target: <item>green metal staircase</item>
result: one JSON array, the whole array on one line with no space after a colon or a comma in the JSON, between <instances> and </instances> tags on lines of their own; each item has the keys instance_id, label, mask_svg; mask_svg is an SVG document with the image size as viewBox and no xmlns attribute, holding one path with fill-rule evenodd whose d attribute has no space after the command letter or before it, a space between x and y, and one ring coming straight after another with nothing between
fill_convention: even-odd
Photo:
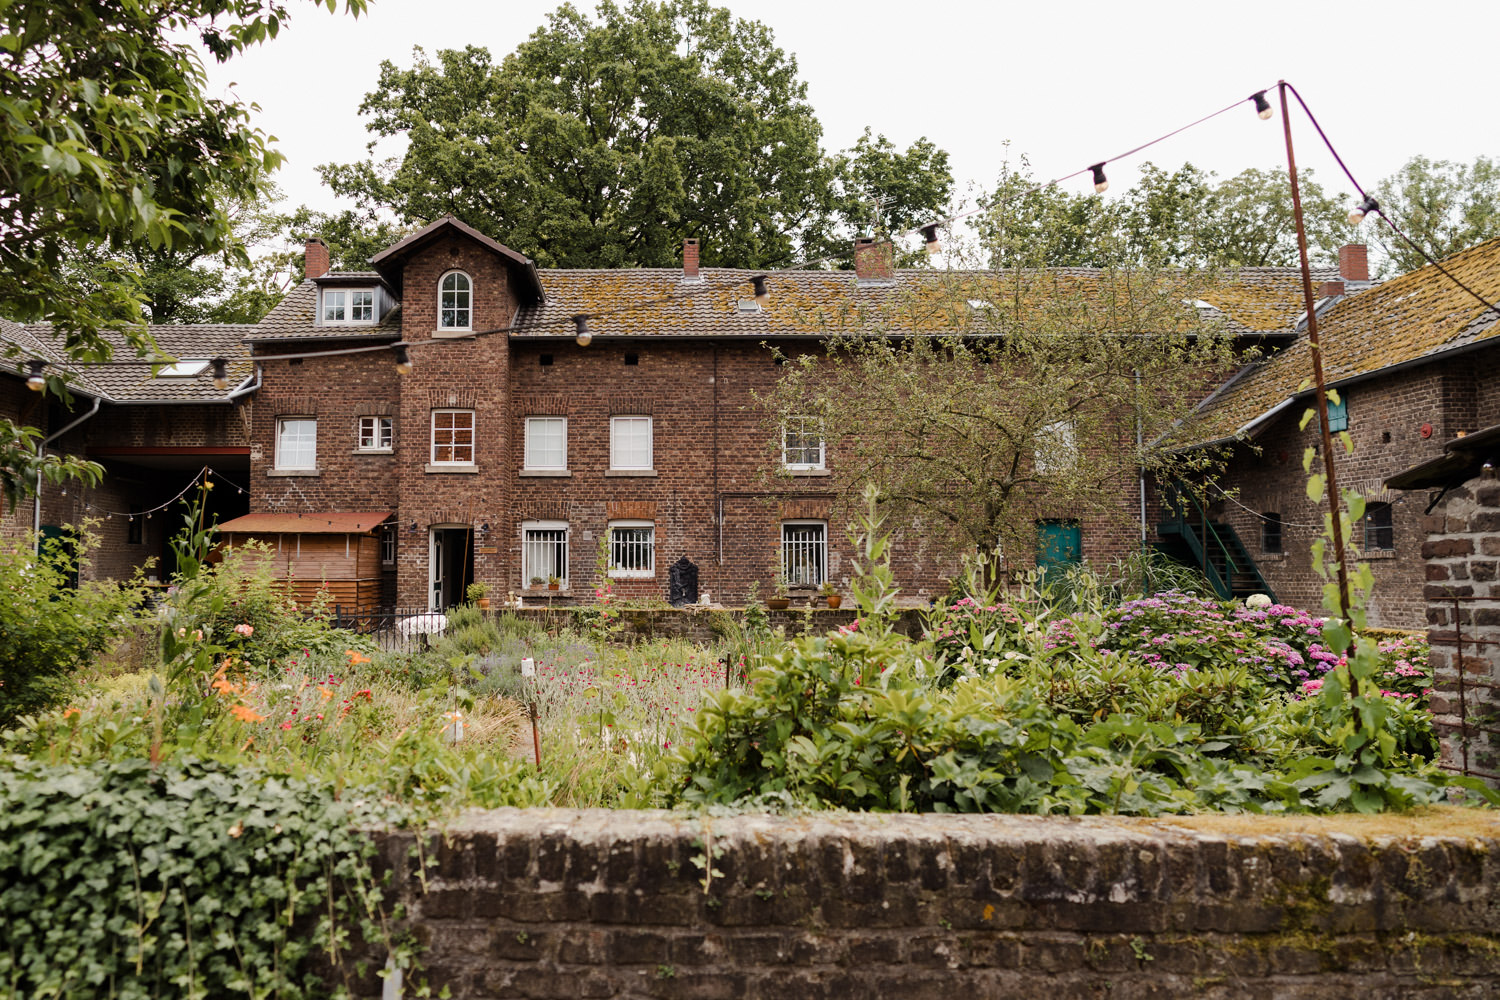
<instances>
[{"instance_id":1,"label":"green metal staircase","mask_svg":"<svg viewBox=\"0 0 1500 1000\"><path fill-rule=\"evenodd\" d=\"M1231 525L1211 520L1200 501L1189 492L1173 487L1163 496L1169 519L1156 524L1159 541L1154 546L1170 558L1198 569L1222 600L1241 599L1255 593L1263 593L1275 600L1275 595Z\"/></svg>"}]
</instances>

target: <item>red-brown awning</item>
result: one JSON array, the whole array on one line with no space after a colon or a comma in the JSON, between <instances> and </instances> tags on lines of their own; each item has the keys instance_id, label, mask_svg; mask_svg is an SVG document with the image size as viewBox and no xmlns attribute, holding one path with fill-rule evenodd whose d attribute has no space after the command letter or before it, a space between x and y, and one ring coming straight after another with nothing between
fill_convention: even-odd
<instances>
[{"instance_id":1,"label":"red-brown awning","mask_svg":"<svg viewBox=\"0 0 1500 1000\"><path fill-rule=\"evenodd\" d=\"M344 512L335 511L302 513L255 513L242 516L220 524L219 529L224 533L274 534L362 534L371 532L392 517L392 512L385 511L367 512Z\"/></svg>"}]
</instances>

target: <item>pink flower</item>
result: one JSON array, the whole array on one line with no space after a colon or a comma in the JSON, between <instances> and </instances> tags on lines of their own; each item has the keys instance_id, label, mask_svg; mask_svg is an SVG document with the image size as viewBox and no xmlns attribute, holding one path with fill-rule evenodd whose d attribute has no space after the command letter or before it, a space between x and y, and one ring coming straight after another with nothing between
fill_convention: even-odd
<instances>
[{"instance_id":1,"label":"pink flower","mask_svg":"<svg viewBox=\"0 0 1500 1000\"><path fill-rule=\"evenodd\" d=\"M252 635L254 630L252 626L247 623L241 623L234 628L234 632L248 638Z\"/></svg>"}]
</instances>

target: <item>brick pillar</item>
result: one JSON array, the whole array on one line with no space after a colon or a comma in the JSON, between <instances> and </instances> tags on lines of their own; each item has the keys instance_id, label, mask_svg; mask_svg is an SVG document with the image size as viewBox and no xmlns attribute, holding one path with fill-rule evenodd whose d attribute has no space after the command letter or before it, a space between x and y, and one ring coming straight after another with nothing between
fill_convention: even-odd
<instances>
[{"instance_id":1,"label":"brick pillar","mask_svg":"<svg viewBox=\"0 0 1500 1000\"><path fill-rule=\"evenodd\" d=\"M1319 287L1318 292L1318 298L1335 298L1344 295L1344 283L1341 281L1330 281L1322 283Z\"/></svg>"},{"instance_id":2,"label":"brick pillar","mask_svg":"<svg viewBox=\"0 0 1500 1000\"><path fill-rule=\"evenodd\" d=\"M1363 244L1349 244L1341 247L1339 251L1339 273L1341 278L1346 281L1369 281L1368 248Z\"/></svg>"},{"instance_id":3,"label":"brick pillar","mask_svg":"<svg viewBox=\"0 0 1500 1000\"><path fill-rule=\"evenodd\" d=\"M888 281L893 279L894 273L893 245L888 242L878 242L872 237L857 237L855 243L855 267L857 279L863 281Z\"/></svg>"},{"instance_id":4,"label":"brick pillar","mask_svg":"<svg viewBox=\"0 0 1500 1000\"><path fill-rule=\"evenodd\" d=\"M307 239L305 246L304 271L306 278L316 278L327 274L330 268L330 257L327 245L321 238L313 237Z\"/></svg>"},{"instance_id":5,"label":"brick pillar","mask_svg":"<svg viewBox=\"0 0 1500 1000\"><path fill-rule=\"evenodd\" d=\"M1442 507L1426 519L1428 537L1421 551L1426 562L1424 596L1426 601L1431 663L1434 671L1433 714L1442 739L1442 763L1458 767L1464 765L1463 719L1474 725L1493 725L1482 720L1500 713L1500 691L1475 685L1500 684L1500 524L1500 483L1491 471L1449 492ZM1500 736L1471 730L1467 742L1467 761L1470 768L1500 773ZM1464 685L1460 705L1460 671Z\"/></svg>"},{"instance_id":6,"label":"brick pillar","mask_svg":"<svg viewBox=\"0 0 1500 1000\"><path fill-rule=\"evenodd\" d=\"M688 280L696 280L700 277L699 272L699 241L695 238L686 238L683 242L682 256L683 260L683 279Z\"/></svg>"}]
</instances>

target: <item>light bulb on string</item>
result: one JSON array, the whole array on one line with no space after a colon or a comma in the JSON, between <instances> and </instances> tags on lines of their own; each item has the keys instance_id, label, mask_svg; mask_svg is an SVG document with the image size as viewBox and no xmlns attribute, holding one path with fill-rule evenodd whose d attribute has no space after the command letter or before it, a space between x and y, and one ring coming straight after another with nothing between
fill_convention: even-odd
<instances>
[{"instance_id":1,"label":"light bulb on string","mask_svg":"<svg viewBox=\"0 0 1500 1000\"><path fill-rule=\"evenodd\" d=\"M1252 95L1249 100L1253 102L1256 111L1260 120L1269 120L1273 114L1271 106L1266 97L1266 91L1262 90Z\"/></svg>"},{"instance_id":2,"label":"light bulb on string","mask_svg":"<svg viewBox=\"0 0 1500 1000\"><path fill-rule=\"evenodd\" d=\"M926 252L931 256L940 252L941 247L938 235L938 223L933 223L921 227L921 232L924 239Z\"/></svg>"},{"instance_id":3,"label":"light bulb on string","mask_svg":"<svg viewBox=\"0 0 1500 1000\"><path fill-rule=\"evenodd\" d=\"M211 361L212 371L212 384L218 391L225 391L228 387L227 362L225 358L216 358Z\"/></svg>"},{"instance_id":4,"label":"light bulb on string","mask_svg":"<svg viewBox=\"0 0 1500 1000\"><path fill-rule=\"evenodd\" d=\"M572 317L575 324L576 333L575 340L579 347L588 347L592 340L592 334L588 327L588 316L584 314L580 314Z\"/></svg>"},{"instance_id":5,"label":"light bulb on string","mask_svg":"<svg viewBox=\"0 0 1500 1000\"><path fill-rule=\"evenodd\" d=\"M764 308L769 302L769 294L767 286L767 275L762 274L756 276L751 279L754 301Z\"/></svg>"},{"instance_id":6,"label":"light bulb on string","mask_svg":"<svg viewBox=\"0 0 1500 1000\"><path fill-rule=\"evenodd\" d=\"M46 380L44 372L48 364L44 359L29 359L27 363L28 376L25 383L30 390L40 392L46 388Z\"/></svg>"},{"instance_id":7,"label":"light bulb on string","mask_svg":"<svg viewBox=\"0 0 1500 1000\"><path fill-rule=\"evenodd\" d=\"M392 347L395 354L395 369L398 374L405 375L412 373L413 365L410 358L406 344L397 344Z\"/></svg>"},{"instance_id":8,"label":"light bulb on string","mask_svg":"<svg viewBox=\"0 0 1500 1000\"><path fill-rule=\"evenodd\" d=\"M1104 171L1105 161L1102 161L1093 165L1089 169L1091 170L1094 187L1096 193L1103 193L1108 189L1109 183Z\"/></svg>"},{"instance_id":9,"label":"light bulb on string","mask_svg":"<svg viewBox=\"0 0 1500 1000\"><path fill-rule=\"evenodd\" d=\"M1350 225L1356 226L1360 224L1368 213L1379 211L1379 203L1372 197L1367 195L1360 203L1351 209L1348 215L1348 221Z\"/></svg>"}]
</instances>

